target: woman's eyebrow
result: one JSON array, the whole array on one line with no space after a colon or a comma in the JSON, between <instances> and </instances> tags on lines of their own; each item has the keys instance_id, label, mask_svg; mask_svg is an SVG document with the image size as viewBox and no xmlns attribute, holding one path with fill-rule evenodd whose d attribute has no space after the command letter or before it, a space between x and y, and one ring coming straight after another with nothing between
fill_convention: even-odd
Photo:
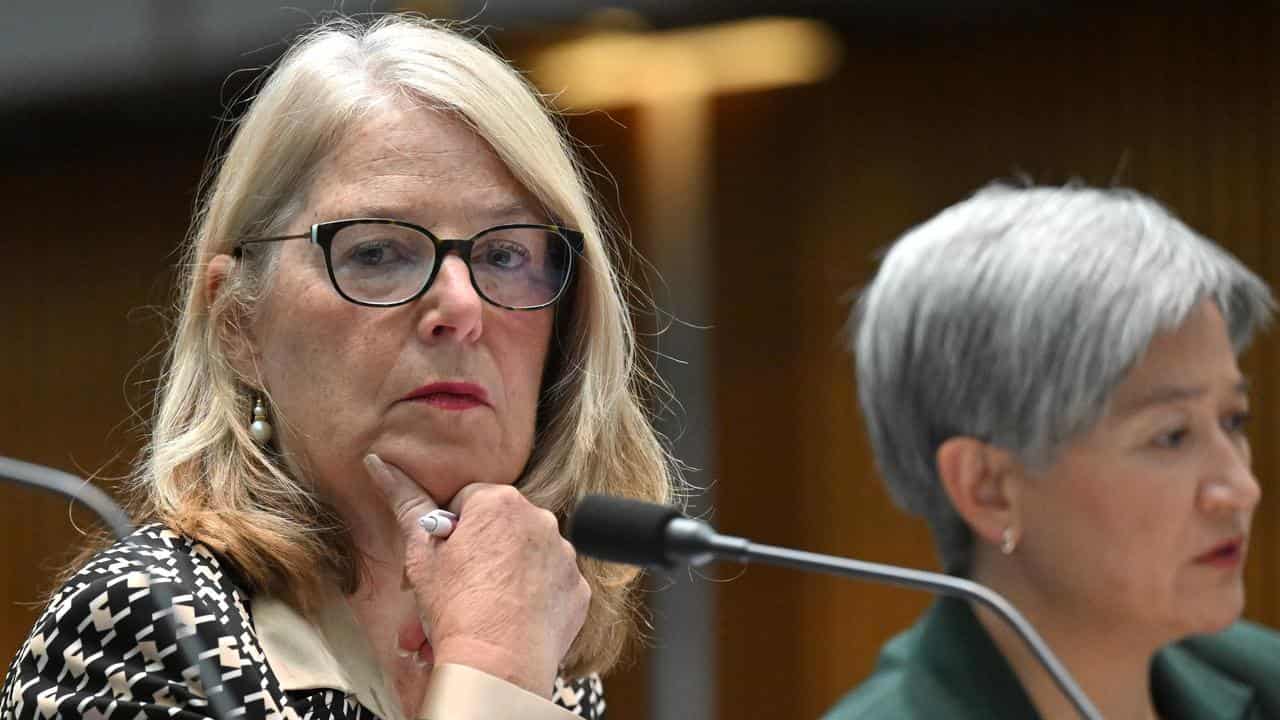
<instances>
[{"instance_id":1,"label":"woman's eyebrow","mask_svg":"<svg viewBox=\"0 0 1280 720\"><path fill-rule=\"evenodd\" d=\"M1119 409L1119 415L1132 415L1154 406L1184 401L1201 397L1210 391L1208 386L1185 386L1168 384L1158 386L1134 400L1123 404ZM1234 385L1233 394L1240 396L1247 396L1249 392L1249 380L1243 377Z\"/></svg>"},{"instance_id":2,"label":"woman's eyebrow","mask_svg":"<svg viewBox=\"0 0 1280 720\"><path fill-rule=\"evenodd\" d=\"M544 215L541 211L530 207L525 203L517 199L506 200L480 209L479 213L485 217L501 222L517 220L526 220L532 216L537 217Z\"/></svg>"},{"instance_id":3,"label":"woman's eyebrow","mask_svg":"<svg viewBox=\"0 0 1280 720\"><path fill-rule=\"evenodd\" d=\"M478 232L490 227L513 224L540 224L548 222L545 214L516 199L488 205L482 205L466 208L461 218L471 225L469 232Z\"/></svg>"},{"instance_id":4,"label":"woman's eyebrow","mask_svg":"<svg viewBox=\"0 0 1280 720\"><path fill-rule=\"evenodd\" d=\"M408 208L397 205L375 204L341 205L325 209L321 214L323 220L349 219L360 218L372 218L406 220L410 213Z\"/></svg>"},{"instance_id":5,"label":"woman's eyebrow","mask_svg":"<svg viewBox=\"0 0 1280 720\"><path fill-rule=\"evenodd\" d=\"M433 222L429 208L418 207L396 204L373 203L341 206L326 212L333 217L325 219L352 218L376 218L393 219L414 222L424 219L428 223ZM519 221L528 221L532 217L536 218L544 216L542 212L517 199L512 199L466 209L466 214L473 217L482 217L496 224Z\"/></svg>"}]
</instances>

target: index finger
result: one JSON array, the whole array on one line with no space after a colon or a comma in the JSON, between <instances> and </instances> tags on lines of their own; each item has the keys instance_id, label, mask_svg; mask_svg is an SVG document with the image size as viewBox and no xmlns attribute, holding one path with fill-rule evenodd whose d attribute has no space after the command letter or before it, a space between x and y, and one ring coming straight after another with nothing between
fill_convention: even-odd
<instances>
[{"instance_id":1,"label":"index finger","mask_svg":"<svg viewBox=\"0 0 1280 720\"><path fill-rule=\"evenodd\" d=\"M364 464L372 481L387 502L403 532L417 528L417 519L427 513L438 508L433 499L415 482L396 466L385 462L378 455L371 453L364 458Z\"/></svg>"},{"instance_id":2,"label":"index finger","mask_svg":"<svg viewBox=\"0 0 1280 720\"><path fill-rule=\"evenodd\" d=\"M461 488L448 503L447 508L454 513L460 516L463 514L462 509L476 493L486 491L487 489L501 486L496 483L473 482Z\"/></svg>"}]
</instances>

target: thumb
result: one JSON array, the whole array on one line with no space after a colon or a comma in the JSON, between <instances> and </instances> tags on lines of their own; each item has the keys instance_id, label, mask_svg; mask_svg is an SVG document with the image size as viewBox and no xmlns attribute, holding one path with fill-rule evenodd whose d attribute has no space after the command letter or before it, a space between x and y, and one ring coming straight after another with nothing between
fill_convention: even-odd
<instances>
[{"instance_id":1,"label":"thumb","mask_svg":"<svg viewBox=\"0 0 1280 720\"><path fill-rule=\"evenodd\" d=\"M374 485L384 498L394 515L402 533L407 537L420 530L417 524L418 519L423 515L438 508L433 499L414 481L396 466L385 462L376 454L370 453L364 457L364 465Z\"/></svg>"}]
</instances>

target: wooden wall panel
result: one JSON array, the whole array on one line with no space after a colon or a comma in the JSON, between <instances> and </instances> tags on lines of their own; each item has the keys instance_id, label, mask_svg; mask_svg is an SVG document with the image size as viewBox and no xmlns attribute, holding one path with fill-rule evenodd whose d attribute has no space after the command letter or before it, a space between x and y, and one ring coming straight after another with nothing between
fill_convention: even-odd
<instances>
[{"instance_id":1,"label":"wooden wall panel","mask_svg":"<svg viewBox=\"0 0 1280 720\"><path fill-rule=\"evenodd\" d=\"M145 404L159 365L146 359L163 337L164 325L158 316L167 303L173 249L185 231L204 146L179 142L160 151L141 143L112 147L117 134L96 137L104 144L71 157L27 158L0 176L0 192L8 203L0 251L0 454L61 469L82 476L95 476L97 484L111 491L113 479L125 474L138 449ZM5 668L26 634L58 569L80 546L79 528L92 527L93 517L60 498L0 482L0 662Z\"/></svg>"}]
</instances>

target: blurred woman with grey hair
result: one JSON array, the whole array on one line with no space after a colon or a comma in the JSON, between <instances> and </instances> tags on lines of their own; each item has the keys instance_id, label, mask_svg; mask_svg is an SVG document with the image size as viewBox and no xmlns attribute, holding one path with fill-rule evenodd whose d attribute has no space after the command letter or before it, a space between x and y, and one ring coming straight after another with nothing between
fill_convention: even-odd
<instances>
[{"instance_id":1,"label":"blurred woman with grey hair","mask_svg":"<svg viewBox=\"0 0 1280 720\"><path fill-rule=\"evenodd\" d=\"M1244 604L1243 569L1259 486L1250 468L1248 386L1236 358L1272 314L1273 300L1265 284L1232 256L1188 228L1150 198L1123 190L991 186L907 233L892 247L850 319L859 393L881 475L897 505L928 520L947 571L989 586L1012 601L1031 620L1107 719L1280 717L1280 635L1239 620ZM874 674L830 712L830 718L1072 718L1075 712L1018 637L987 611L942 598L915 627L886 644Z\"/></svg>"},{"instance_id":2,"label":"blurred woman with grey hair","mask_svg":"<svg viewBox=\"0 0 1280 720\"><path fill-rule=\"evenodd\" d=\"M388 16L367 24L336 18L300 38L257 91L211 172L185 248L180 307L151 435L132 484L140 529L72 571L16 656L0 698L0 717L507 718L601 717L605 707L599 675L614 666L635 626L636 570L578 558L559 529L580 497L594 491L665 503L672 497L673 467L643 409L650 386L637 363L630 317L602 224L567 139L541 99L518 72L468 34L417 17Z\"/></svg>"}]
</instances>

